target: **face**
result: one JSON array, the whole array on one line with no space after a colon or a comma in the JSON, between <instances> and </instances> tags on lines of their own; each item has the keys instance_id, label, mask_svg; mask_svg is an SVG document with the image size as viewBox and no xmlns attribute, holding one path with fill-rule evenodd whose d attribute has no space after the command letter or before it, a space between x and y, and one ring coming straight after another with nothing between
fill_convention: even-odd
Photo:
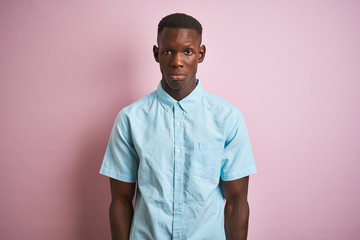
<instances>
[{"instance_id":1,"label":"face","mask_svg":"<svg viewBox=\"0 0 360 240\"><path fill-rule=\"evenodd\" d=\"M196 75L198 63L202 62L205 56L205 46L200 47L201 39L198 33L193 29L186 29L164 28L158 37L158 47L155 45L153 49L155 60L159 63L162 76L162 86L167 93L176 99L180 100L188 95L196 86Z\"/></svg>"}]
</instances>

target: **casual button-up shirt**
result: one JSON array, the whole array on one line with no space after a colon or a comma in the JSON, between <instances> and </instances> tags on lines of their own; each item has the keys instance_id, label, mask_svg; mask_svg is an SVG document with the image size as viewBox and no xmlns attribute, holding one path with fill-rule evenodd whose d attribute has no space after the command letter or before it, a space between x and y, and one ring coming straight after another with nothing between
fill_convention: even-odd
<instances>
[{"instance_id":1,"label":"casual button-up shirt","mask_svg":"<svg viewBox=\"0 0 360 240\"><path fill-rule=\"evenodd\" d=\"M237 108L224 100L204 91L198 80L197 86L189 95L180 101L174 99L164 91L160 83L157 90L121 110L115 121L100 172L109 177L126 182L137 182L137 194L133 220L129 239L159 239L218 240L225 239L224 225L222 220L224 208L224 197L221 190L221 181L235 180L257 172L254 161L247 130L243 117Z\"/></svg>"}]
</instances>

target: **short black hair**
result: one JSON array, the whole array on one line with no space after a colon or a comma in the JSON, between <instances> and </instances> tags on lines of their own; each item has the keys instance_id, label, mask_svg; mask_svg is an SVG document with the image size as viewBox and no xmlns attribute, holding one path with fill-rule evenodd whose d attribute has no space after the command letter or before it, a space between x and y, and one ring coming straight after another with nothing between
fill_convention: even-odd
<instances>
[{"instance_id":1,"label":"short black hair","mask_svg":"<svg viewBox=\"0 0 360 240\"><path fill-rule=\"evenodd\" d=\"M202 33L202 26L199 21L194 18L194 17L187 15L183 13L176 13L165 16L159 23L158 26L158 37L165 27L170 28L175 28L180 29L178 28L192 29L196 30L200 37L201 39Z\"/></svg>"}]
</instances>

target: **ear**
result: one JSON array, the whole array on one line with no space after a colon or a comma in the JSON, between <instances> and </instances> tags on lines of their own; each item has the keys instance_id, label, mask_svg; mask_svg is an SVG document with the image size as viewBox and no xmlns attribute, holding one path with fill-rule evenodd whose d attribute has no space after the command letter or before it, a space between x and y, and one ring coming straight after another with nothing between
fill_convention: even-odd
<instances>
[{"instance_id":1,"label":"ear","mask_svg":"<svg viewBox=\"0 0 360 240\"><path fill-rule=\"evenodd\" d=\"M159 55L159 49L155 44L153 47L153 54L156 62L159 62L158 53Z\"/></svg>"},{"instance_id":2,"label":"ear","mask_svg":"<svg viewBox=\"0 0 360 240\"><path fill-rule=\"evenodd\" d=\"M199 54L198 63L204 62L203 61L205 57L206 49L205 45L202 45L199 49Z\"/></svg>"}]
</instances>

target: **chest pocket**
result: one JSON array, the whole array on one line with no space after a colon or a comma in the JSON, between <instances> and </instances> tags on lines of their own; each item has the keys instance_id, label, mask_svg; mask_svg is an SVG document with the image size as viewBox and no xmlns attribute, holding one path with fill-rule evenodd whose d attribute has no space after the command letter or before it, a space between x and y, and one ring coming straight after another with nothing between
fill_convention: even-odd
<instances>
[{"instance_id":1,"label":"chest pocket","mask_svg":"<svg viewBox=\"0 0 360 240\"><path fill-rule=\"evenodd\" d=\"M223 142L199 142L194 144L194 175L200 177L213 179L217 181L220 177L220 173L222 160L223 150Z\"/></svg>"}]
</instances>

